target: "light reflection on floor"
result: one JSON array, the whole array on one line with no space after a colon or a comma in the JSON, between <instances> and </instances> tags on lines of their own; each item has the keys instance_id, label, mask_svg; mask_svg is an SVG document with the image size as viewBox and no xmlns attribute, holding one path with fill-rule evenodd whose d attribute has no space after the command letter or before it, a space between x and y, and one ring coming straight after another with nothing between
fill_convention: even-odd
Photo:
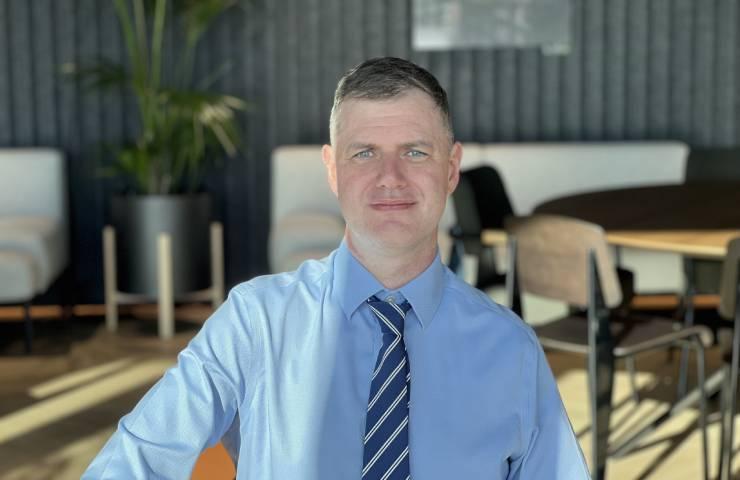
<instances>
[{"instance_id":1,"label":"light reflection on floor","mask_svg":"<svg viewBox=\"0 0 740 480\"><path fill-rule=\"evenodd\" d=\"M89 340L89 352L84 353L85 362L69 362L71 366L65 373L38 381L26 381L26 404L0 418L0 478L10 480L77 479L90 461L111 434L119 417L129 411L144 390L163 374L175 361L175 352L142 354L135 348L107 348L106 342L115 342L106 334ZM625 457L609 460L609 477L621 479L653 479L692 480L700 478L700 436L695 427L696 411L690 408L643 441L643 447ZM627 374L621 369L616 374L614 402L617 407L612 418L614 440L666 409L674 387L669 381L676 365L669 363L663 353L639 358L637 383L644 399L636 410L631 398ZM564 402L587 459L590 452L589 413L583 357L561 354L549 354L548 359L557 378ZM0 370L3 381L25 382L23 369L16 367L23 359L12 359L17 372L4 371L3 360L0 356ZM712 472L716 467L719 425L715 423L710 426L710 454ZM28 361L35 371L45 360L42 356ZM78 433L74 429L88 421L88 416L94 424ZM709 364L717 365L718 357L715 351ZM4 391L0 391L0 404L4 401Z\"/></svg>"},{"instance_id":2,"label":"light reflection on floor","mask_svg":"<svg viewBox=\"0 0 740 480\"><path fill-rule=\"evenodd\" d=\"M61 418L81 412L92 406L108 401L124 392L150 384L158 379L172 365L172 361L166 360L149 360L131 365L120 371L51 398L43 400L30 406L7 415L0 417L0 443L7 442L43 426L53 423Z\"/></svg>"}]
</instances>

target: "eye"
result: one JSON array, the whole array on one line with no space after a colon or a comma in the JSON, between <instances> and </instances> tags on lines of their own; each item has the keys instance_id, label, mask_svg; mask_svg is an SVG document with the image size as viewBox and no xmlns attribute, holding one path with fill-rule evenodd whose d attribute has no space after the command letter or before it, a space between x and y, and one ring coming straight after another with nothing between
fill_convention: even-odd
<instances>
[{"instance_id":1,"label":"eye","mask_svg":"<svg viewBox=\"0 0 740 480\"><path fill-rule=\"evenodd\" d=\"M408 151L405 155L413 160L422 160L428 157L428 154L422 151L414 149Z\"/></svg>"},{"instance_id":2,"label":"eye","mask_svg":"<svg viewBox=\"0 0 740 480\"><path fill-rule=\"evenodd\" d=\"M373 157L374 153L372 150L368 149L367 150L363 150L356 153L352 156L353 158L362 159L368 159Z\"/></svg>"}]
</instances>

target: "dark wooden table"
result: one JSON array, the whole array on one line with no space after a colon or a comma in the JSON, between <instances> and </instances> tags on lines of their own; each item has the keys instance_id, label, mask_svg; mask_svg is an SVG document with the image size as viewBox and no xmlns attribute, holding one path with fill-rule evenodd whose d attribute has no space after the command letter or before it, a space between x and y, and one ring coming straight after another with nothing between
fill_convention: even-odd
<instances>
[{"instance_id":1,"label":"dark wooden table","mask_svg":"<svg viewBox=\"0 0 740 480\"><path fill-rule=\"evenodd\" d=\"M535 213L559 214L577 218L601 225L606 230L608 242L616 245L667 251L698 257L721 258L725 255L727 242L736 236L740 236L740 183L724 182L640 187L619 189L573 195L546 202L536 207Z\"/></svg>"}]
</instances>

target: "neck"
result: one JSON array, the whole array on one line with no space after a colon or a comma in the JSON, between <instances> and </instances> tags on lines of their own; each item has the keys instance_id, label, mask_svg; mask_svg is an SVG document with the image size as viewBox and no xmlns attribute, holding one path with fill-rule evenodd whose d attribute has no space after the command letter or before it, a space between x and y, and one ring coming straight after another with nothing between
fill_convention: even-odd
<instances>
[{"instance_id":1,"label":"neck","mask_svg":"<svg viewBox=\"0 0 740 480\"><path fill-rule=\"evenodd\" d=\"M436 239L419 246L395 250L373 244L367 245L354 240L348 230L345 238L349 249L355 257L386 289L393 290L406 284L421 274L432 262L436 256Z\"/></svg>"}]
</instances>

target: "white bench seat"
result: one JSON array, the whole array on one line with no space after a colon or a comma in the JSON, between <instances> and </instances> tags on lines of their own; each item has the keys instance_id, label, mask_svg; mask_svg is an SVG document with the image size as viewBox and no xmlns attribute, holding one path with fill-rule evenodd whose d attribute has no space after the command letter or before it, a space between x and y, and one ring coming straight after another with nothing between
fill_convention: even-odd
<instances>
[{"instance_id":1,"label":"white bench seat","mask_svg":"<svg viewBox=\"0 0 740 480\"><path fill-rule=\"evenodd\" d=\"M24 252L9 250L0 250L0 303L22 303L27 301L34 296L38 283L39 285L37 270L33 256Z\"/></svg>"}]
</instances>

